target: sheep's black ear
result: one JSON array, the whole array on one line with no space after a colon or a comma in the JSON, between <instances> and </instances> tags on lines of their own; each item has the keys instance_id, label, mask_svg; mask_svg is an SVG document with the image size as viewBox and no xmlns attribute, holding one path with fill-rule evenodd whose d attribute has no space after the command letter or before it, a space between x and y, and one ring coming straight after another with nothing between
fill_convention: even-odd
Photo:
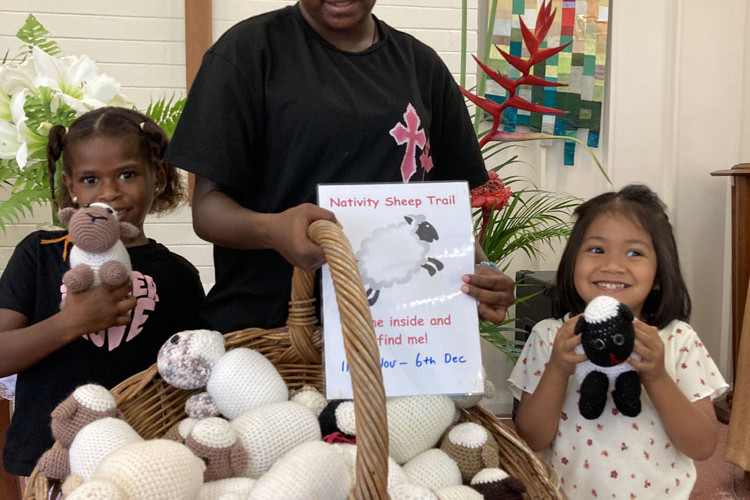
<instances>
[{"instance_id":1,"label":"sheep's black ear","mask_svg":"<svg viewBox=\"0 0 750 500\"><path fill-rule=\"evenodd\" d=\"M405 221L409 224L412 224L413 220L414 219L410 216L404 216Z\"/></svg>"},{"instance_id":2,"label":"sheep's black ear","mask_svg":"<svg viewBox=\"0 0 750 500\"><path fill-rule=\"evenodd\" d=\"M578 320L574 329L574 334L578 335L584 332L587 324L585 319L582 315Z\"/></svg>"},{"instance_id":3,"label":"sheep's black ear","mask_svg":"<svg viewBox=\"0 0 750 500\"><path fill-rule=\"evenodd\" d=\"M628 322L632 322L634 318L633 312L626 304L620 303L618 306L618 315L626 321Z\"/></svg>"}]
</instances>

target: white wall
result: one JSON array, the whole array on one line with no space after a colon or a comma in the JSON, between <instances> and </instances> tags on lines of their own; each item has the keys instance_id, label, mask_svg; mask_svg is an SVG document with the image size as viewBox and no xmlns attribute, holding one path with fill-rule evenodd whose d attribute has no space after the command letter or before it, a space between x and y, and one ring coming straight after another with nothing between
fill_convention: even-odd
<instances>
[{"instance_id":1,"label":"white wall","mask_svg":"<svg viewBox=\"0 0 750 500\"><path fill-rule=\"evenodd\" d=\"M693 322L726 377L730 374L729 263L727 226L728 179L708 176L711 171L750 161L750 128L750 13L747 0L615 0L610 2L612 11L608 93L601 147L596 152L605 164L616 188L635 181L649 183L669 206L694 307ZM123 83L123 92L143 108L150 99L181 92L184 87L184 9L182 0L104 2L93 0L4 0L0 6L0 53L18 46L13 35L29 12L34 12L67 54L88 54L99 63L99 68ZM458 73L460 46L460 2L456 0L379 0L374 12L387 23L411 33L437 49L454 73ZM577 150L575 167L563 167L559 145L544 149L528 145L518 151L535 167L525 171L544 188L564 191L587 198L609 188L585 152ZM190 259L199 268L207 285L212 281L210 248L193 235L188 208L166 218L148 220L147 233ZM214 38L241 18L292 3L287 0L213 0ZM44 217L40 215L9 228L5 236L0 235L0 269L4 269L11 248ZM509 365L491 351L487 359L494 382L502 389ZM514 268L555 269L558 257L550 252L542 262L516 262ZM476 9L470 15L469 47L476 46ZM497 409L507 409L507 400L501 400ZM468 1L474 10L478 0Z\"/></svg>"}]
</instances>

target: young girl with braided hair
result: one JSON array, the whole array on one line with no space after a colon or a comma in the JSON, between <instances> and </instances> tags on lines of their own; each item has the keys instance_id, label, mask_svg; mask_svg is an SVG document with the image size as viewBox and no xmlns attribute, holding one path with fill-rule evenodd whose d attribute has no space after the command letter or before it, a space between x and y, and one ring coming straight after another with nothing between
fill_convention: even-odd
<instances>
[{"instance_id":1,"label":"young girl with braided hair","mask_svg":"<svg viewBox=\"0 0 750 500\"><path fill-rule=\"evenodd\" d=\"M62 276L69 269L70 241L66 231L36 231L25 238L16 248L0 281L0 376L17 373L15 408L3 454L3 465L9 473L28 477L39 458L53 443L50 427L50 412L78 386L87 383L97 383L109 388L153 364L161 344L175 332L196 327L196 313L204 296L197 270L186 260L146 236L143 231L146 214L165 212L175 208L186 191L176 169L162 160L169 140L157 124L136 110L106 106L80 116L68 129L56 125L50 130L47 157L51 188L54 199L58 160L62 158L58 202L60 207L82 207L95 202L105 203L115 210L120 221L129 222L139 229L137 236L124 240L132 265L131 281L119 286L101 284L81 293L66 295L64 308L59 307L64 291Z\"/></svg>"}]
</instances>

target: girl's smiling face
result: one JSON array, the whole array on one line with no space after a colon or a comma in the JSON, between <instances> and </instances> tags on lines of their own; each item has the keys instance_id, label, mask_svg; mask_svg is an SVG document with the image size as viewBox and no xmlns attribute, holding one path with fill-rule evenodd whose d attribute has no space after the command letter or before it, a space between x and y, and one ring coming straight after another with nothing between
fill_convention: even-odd
<instances>
[{"instance_id":1,"label":"girl's smiling face","mask_svg":"<svg viewBox=\"0 0 750 500\"><path fill-rule=\"evenodd\" d=\"M136 239L126 242L129 246L145 244L147 239L143 232L143 224L155 198L156 190L163 186L163 180L157 178L156 170L140 153L135 143L119 138L103 135L97 135L78 144L71 152L70 173L63 172L62 178L71 196L77 197L78 206L96 202L106 203L115 210L120 221L129 222L140 229L140 234Z\"/></svg>"},{"instance_id":2,"label":"girl's smiling face","mask_svg":"<svg viewBox=\"0 0 750 500\"><path fill-rule=\"evenodd\" d=\"M640 317L643 305L648 295L654 287L657 267L656 252L650 235L627 217L610 213L605 213L595 218L586 231L576 259L574 271L574 282L576 290L586 304L598 295L609 295L630 307L636 317Z\"/></svg>"}]
</instances>

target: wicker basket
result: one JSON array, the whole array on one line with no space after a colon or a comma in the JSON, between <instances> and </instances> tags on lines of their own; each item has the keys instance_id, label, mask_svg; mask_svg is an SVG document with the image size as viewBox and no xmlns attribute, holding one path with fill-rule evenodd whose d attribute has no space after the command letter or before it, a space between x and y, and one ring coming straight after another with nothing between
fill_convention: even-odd
<instances>
[{"instance_id":1,"label":"wicker basket","mask_svg":"<svg viewBox=\"0 0 750 500\"><path fill-rule=\"evenodd\" d=\"M331 270L338 303L344 338L344 345L352 379L358 447L355 484L350 495L354 499L386 499L388 442L386 421L385 398L379 362L379 353L368 305L354 255L347 239L335 224L319 220L310 226L310 237L323 247ZM292 292L287 326L274 329L249 328L225 335L227 349L240 346L252 348L262 353L272 362L291 389L307 383L323 389L324 375L321 360L321 332L315 313L313 293L314 275L296 268L292 280ZM173 425L185 417L184 403L193 392L173 388L161 380L155 364L121 383L111 390L124 417L144 439L162 437ZM491 433L499 446L501 467L524 483L527 489L526 499L561 499L566 498L558 487L555 473L531 451L515 432L504 425L492 414L478 406L461 412L461 420L479 423ZM35 469L29 480L22 500L46 500L52 483Z\"/></svg>"}]
</instances>

